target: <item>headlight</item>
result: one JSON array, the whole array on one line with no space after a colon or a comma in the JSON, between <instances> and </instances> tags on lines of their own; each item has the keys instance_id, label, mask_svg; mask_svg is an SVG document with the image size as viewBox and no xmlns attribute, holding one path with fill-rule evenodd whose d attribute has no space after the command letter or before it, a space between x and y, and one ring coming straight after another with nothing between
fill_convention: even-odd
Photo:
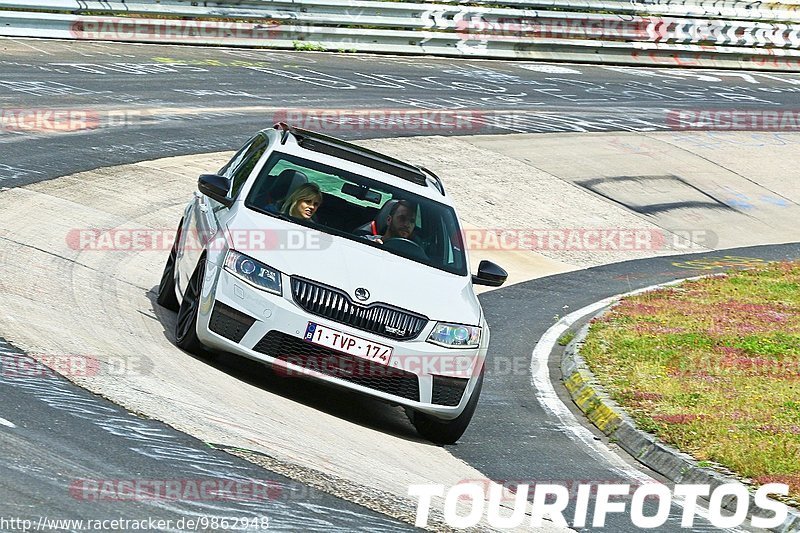
<instances>
[{"instance_id":1,"label":"headlight","mask_svg":"<svg viewBox=\"0 0 800 533\"><path fill-rule=\"evenodd\" d=\"M258 288L280 295L282 294L281 279L281 273L273 268L247 256L233 250L229 250L225 259L224 268L241 279Z\"/></svg>"},{"instance_id":2,"label":"headlight","mask_svg":"<svg viewBox=\"0 0 800 533\"><path fill-rule=\"evenodd\" d=\"M480 327L462 325L438 322L428 338L428 341L441 346L459 348L473 348L478 347L480 343L481 329Z\"/></svg>"}]
</instances>

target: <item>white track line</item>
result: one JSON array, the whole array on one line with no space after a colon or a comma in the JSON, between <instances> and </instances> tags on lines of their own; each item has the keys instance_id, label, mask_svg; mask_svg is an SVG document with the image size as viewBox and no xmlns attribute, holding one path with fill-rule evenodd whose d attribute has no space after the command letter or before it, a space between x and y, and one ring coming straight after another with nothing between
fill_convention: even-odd
<instances>
[{"instance_id":1,"label":"white track line","mask_svg":"<svg viewBox=\"0 0 800 533\"><path fill-rule=\"evenodd\" d=\"M16 428L16 425L9 421L3 418L0 418L0 425L2 425L11 428Z\"/></svg>"},{"instance_id":2,"label":"white track line","mask_svg":"<svg viewBox=\"0 0 800 533\"><path fill-rule=\"evenodd\" d=\"M21 41L16 39L10 39L11 41L16 43L27 47L41 53L49 56L54 54L51 53L26 43L26 42Z\"/></svg>"},{"instance_id":3,"label":"white track line","mask_svg":"<svg viewBox=\"0 0 800 533\"><path fill-rule=\"evenodd\" d=\"M606 298L566 315L546 331L533 350L531 362L531 382L537 399L544 409L557 418L566 435L571 438L580 442L589 449L606 460L619 475L632 479L642 484L661 483L655 479L627 463L617 454L600 441L596 440L595 435L578 420L569 408L558 396L549 378L549 357L558 339L569 327L585 316L595 313L620 298L637 294L680 283L687 280L677 280L666 283L651 286L627 293ZM696 515L709 521L708 510L698 505ZM683 508L684 498L674 496L673 503ZM734 528L723 531L740 532L744 529ZM697 276L689 279L696 279L708 276Z\"/></svg>"}]
</instances>

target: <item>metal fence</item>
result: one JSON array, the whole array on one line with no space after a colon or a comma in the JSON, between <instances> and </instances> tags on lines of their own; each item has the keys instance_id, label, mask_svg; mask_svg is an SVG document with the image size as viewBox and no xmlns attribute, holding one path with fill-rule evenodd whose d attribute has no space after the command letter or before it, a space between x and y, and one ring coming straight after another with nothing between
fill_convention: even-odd
<instances>
[{"instance_id":1,"label":"metal fence","mask_svg":"<svg viewBox=\"0 0 800 533\"><path fill-rule=\"evenodd\" d=\"M772 3L732 1L674 0L629 1L605 0L470 0L469 5L457 0L422 3L363 0L245 0L211 1L165 0L158 1L0 0L0 35L158 43L180 43L366 52L611 63L800 71L800 1Z\"/></svg>"}]
</instances>

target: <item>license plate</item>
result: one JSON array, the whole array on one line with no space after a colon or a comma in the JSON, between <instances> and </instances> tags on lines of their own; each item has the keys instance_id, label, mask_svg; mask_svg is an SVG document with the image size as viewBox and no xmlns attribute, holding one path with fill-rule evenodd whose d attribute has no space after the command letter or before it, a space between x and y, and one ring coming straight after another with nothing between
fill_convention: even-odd
<instances>
[{"instance_id":1,"label":"license plate","mask_svg":"<svg viewBox=\"0 0 800 533\"><path fill-rule=\"evenodd\" d=\"M356 337L309 321L304 337L306 341L384 365L389 365L393 348L391 347Z\"/></svg>"}]
</instances>

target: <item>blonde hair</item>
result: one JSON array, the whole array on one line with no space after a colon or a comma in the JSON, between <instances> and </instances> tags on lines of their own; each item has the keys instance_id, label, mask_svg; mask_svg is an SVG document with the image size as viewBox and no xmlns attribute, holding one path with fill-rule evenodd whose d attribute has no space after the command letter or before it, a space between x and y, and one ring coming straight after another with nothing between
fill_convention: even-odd
<instances>
[{"instance_id":1,"label":"blonde hair","mask_svg":"<svg viewBox=\"0 0 800 533\"><path fill-rule=\"evenodd\" d=\"M318 185L314 183L307 183L300 186L289 195L284 202L281 212L287 215L290 215L296 204L302 201L310 201L317 200L320 206L321 205L323 198L321 191Z\"/></svg>"}]
</instances>

